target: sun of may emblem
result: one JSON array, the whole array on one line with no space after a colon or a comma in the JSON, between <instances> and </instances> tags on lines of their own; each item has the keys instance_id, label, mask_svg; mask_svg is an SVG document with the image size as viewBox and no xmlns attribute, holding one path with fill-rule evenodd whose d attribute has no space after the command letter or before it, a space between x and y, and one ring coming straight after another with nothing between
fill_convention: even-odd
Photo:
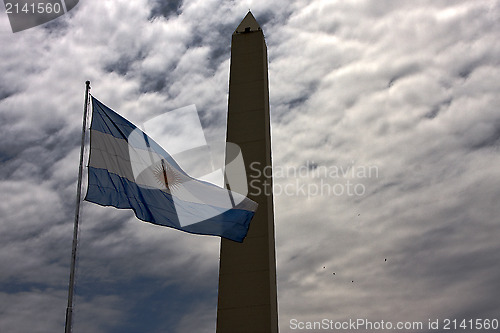
<instances>
[{"instance_id":1,"label":"sun of may emblem","mask_svg":"<svg viewBox=\"0 0 500 333\"><path fill-rule=\"evenodd\" d=\"M162 158L161 162L154 167L153 172L159 184L163 186L168 190L174 189L179 186L182 182L182 175L174 168L167 162Z\"/></svg>"}]
</instances>

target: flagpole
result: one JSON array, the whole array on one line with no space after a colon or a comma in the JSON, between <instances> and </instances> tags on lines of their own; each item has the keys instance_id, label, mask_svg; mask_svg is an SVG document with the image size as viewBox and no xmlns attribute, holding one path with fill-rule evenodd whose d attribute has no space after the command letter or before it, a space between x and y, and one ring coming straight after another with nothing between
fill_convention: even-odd
<instances>
[{"instance_id":1,"label":"flagpole","mask_svg":"<svg viewBox=\"0 0 500 333\"><path fill-rule=\"evenodd\" d=\"M73 235L72 248L71 263L69 284L68 293L68 301L66 313L65 329L65 333L71 333L72 331L73 298L74 293L75 271L76 262L77 242L80 207L83 167L85 134L87 123L88 109L90 85L90 81L86 81L86 85L85 100L83 121L80 152L80 160L78 178L77 191L75 215Z\"/></svg>"}]
</instances>

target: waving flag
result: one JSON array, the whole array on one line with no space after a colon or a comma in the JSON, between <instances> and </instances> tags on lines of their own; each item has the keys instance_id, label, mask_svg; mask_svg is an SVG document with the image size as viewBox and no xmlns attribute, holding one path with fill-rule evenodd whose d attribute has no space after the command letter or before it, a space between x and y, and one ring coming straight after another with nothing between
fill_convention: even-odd
<instances>
[{"instance_id":1,"label":"waving flag","mask_svg":"<svg viewBox=\"0 0 500 333\"><path fill-rule=\"evenodd\" d=\"M240 194L191 177L183 171L173 158L154 141L134 125L97 100L92 96L92 121L90 131L90 155L88 169L88 188L85 200L101 205L133 210L138 218L144 221L197 234L221 236L235 241L242 242L247 233L250 222L257 208L257 203Z\"/></svg>"}]
</instances>

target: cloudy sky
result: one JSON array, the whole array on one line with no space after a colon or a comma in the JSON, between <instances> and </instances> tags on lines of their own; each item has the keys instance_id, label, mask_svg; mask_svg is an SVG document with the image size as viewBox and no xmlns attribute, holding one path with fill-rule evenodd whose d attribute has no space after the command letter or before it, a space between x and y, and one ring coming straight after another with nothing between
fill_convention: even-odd
<instances>
[{"instance_id":1,"label":"cloudy sky","mask_svg":"<svg viewBox=\"0 0 500 333\"><path fill-rule=\"evenodd\" d=\"M2 4L0 25L0 331L12 333L63 332L65 316L85 82L91 79L93 95L132 121L140 123L164 112L195 104L208 143L220 143L225 137L231 34L250 8L263 28L268 46L273 159L275 171L275 214L280 332L296 332L290 323L327 319L340 322L365 318L371 321L422 322L426 333L428 320L457 319L500 319L500 204L500 0L446 1L220 1L206 0L164 1L160 0L112 1L82 1L66 15L44 25L13 34ZM191 235L137 221L132 212L83 203L82 209L75 306L74 333L214 332L216 318L219 238Z\"/></svg>"}]
</instances>

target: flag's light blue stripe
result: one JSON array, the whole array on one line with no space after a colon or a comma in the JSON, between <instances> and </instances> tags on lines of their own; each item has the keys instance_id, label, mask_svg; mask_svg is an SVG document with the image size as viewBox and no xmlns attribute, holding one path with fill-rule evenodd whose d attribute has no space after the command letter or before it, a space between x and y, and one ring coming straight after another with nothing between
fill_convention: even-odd
<instances>
[{"instance_id":1,"label":"flag's light blue stripe","mask_svg":"<svg viewBox=\"0 0 500 333\"><path fill-rule=\"evenodd\" d=\"M140 149L148 151L153 151L162 156L173 166L182 173L185 174L185 173L170 155L159 145L152 139L130 122L103 104L95 98L92 97L93 114L92 115L91 130L97 131L102 133L109 134L118 139L123 139L127 141L129 145L136 149Z\"/></svg>"},{"instance_id":2,"label":"flag's light blue stripe","mask_svg":"<svg viewBox=\"0 0 500 333\"><path fill-rule=\"evenodd\" d=\"M220 236L236 241L242 242L247 232L249 224L255 212L239 209L226 210L222 208L196 203L174 201L170 194L160 190L144 188L125 178L120 177L103 169L89 167L89 184L85 200L104 206L111 206L123 209L133 209L137 217L141 220L155 224L169 227L196 234ZM204 215L208 210L220 213L201 222L182 227L180 225L178 216L197 215L199 211Z\"/></svg>"},{"instance_id":3,"label":"flag's light blue stripe","mask_svg":"<svg viewBox=\"0 0 500 333\"><path fill-rule=\"evenodd\" d=\"M99 131L105 133L110 134L118 138L127 138L137 127L133 124L107 107L95 98L92 98L92 103L93 111L92 118L91 129Z\"/></svg>"}]
</instances>

